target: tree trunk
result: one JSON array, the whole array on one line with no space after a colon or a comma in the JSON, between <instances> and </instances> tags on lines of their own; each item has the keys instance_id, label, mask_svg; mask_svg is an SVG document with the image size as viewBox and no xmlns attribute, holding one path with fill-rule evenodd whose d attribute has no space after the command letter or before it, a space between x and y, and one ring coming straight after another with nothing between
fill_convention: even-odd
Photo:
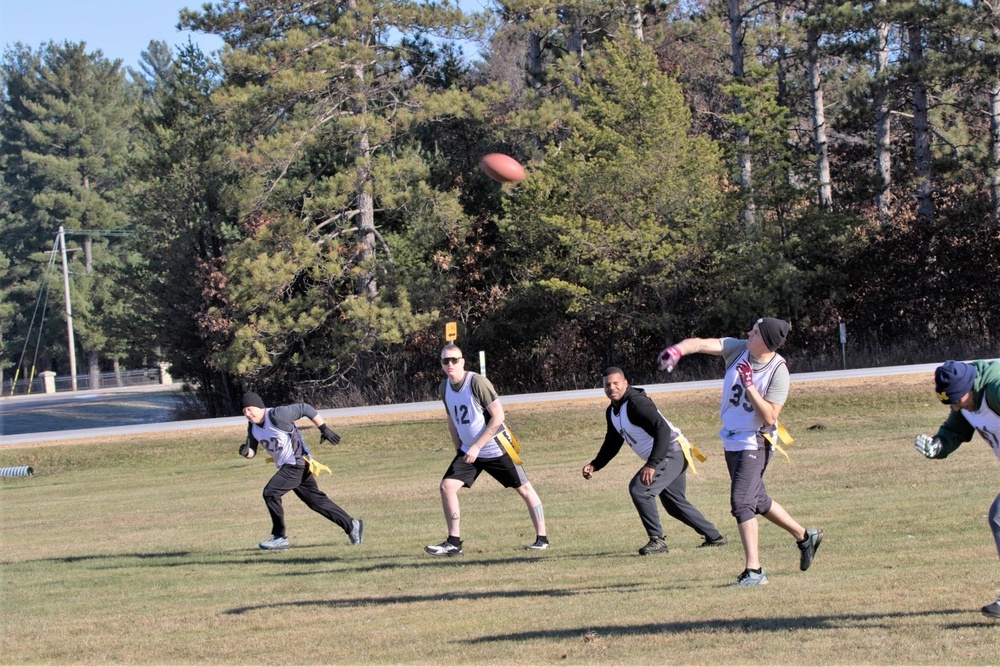
<instances>
[{"instance_id":1,"label":"tree trunk","mask_svg":"<svg viewBox=\"0 0 1000 667\"><path fill-rule=\"evenodd\" d=\"M88 367L90 379L90 387L92 390L101 388L100 375L99 358L97 352L91 351L88 355Z\"/></svg>"},{"instance_id":2,"label":"tree trunk","mask_svg":"<svg viewBox=\"0 0 1000 667\"><path fill-rule=\"evenodd\" d=\"M529 84L532 89L538 89L541 85L543 72L541 50L541 37L538 33L532 32L529 35L527 62Z\"/></svg>"},{"instance_id":3,"label":"tree trunk","mask_svg":"<svg viewBox=\"0 0 1000 667\"><path fill-rule=\"evenodd\" d=\"M880 178L880 188L875 198L880 220L884 224L889 221L891 201L891 161L890 142L891 118L888 103L888 83L889 49L888 43L889 25L886 21L879 21L876 30L877 47L876 58L875 107L876 113L876 157L877 167ZM884 8L889 0L878 0L878 6Z\"/></svg>"},{"instance_id":4,"label":"tree trunk","mask_svg":"<svg viewBox=\"0 0 1000 667\"><path fill-rule=\"evenodd\" d=\"M634 35L640 42L644 42L643 21L643 15L641 5L637 4L630 4L628 7L628 18L629 24Z\"/></svg>"},{"instance_id":5,"label":"tree trunk","mask_svg":"<svg viewBox=\"0 0 1000 667\"><path fill-rule=\"evenodd\" d=\"M808 68L810 91L812 99L813 114L814 148L816 155L817 174L819 185L819 204L821 208L828 209L832 207L832 186L831 181L822 82L819 59L819 42L821 35L819 28L813 27L807 31Z\"/></svg>"},{"instance_id":6,"label":"tree trunk","mask_svg":"<svg viewBox=\"0 0 1000 667\"><path fill-rule=\"evenodd\" d=\"M122 380L120 364L119 360L117 358L113 360L113 370L115 377L116 387L123 387L123 380Z\"/></svg>"},{"instance_id":7,"label":"tree trunk","mask_svg":"<svg viewBox=\"0 0 1000 667\"><path fill-rule=\"evenodd\" d=\"M915 171L917 182L918 216L927 221L933 221L934 215L933 188L928 95L924 75L925 64L922 40L923 34L922 27L918 25L908 27L909 49L909 62L913 78L912 87L912 98L914 126Z\"/></svg>"},{"instance_id":8,"label":"tree trunk","mask_svg":"<svg viewBox=\"0 0 1000 667\"><path fill-rule=\"evenodd\" d=\"M737 127L736 132L740 185L744 201L743 216L745 231L752 231L756 226L755 204L753 200L752 181L752 168L749 136L742 127ZM739 0L728 0L729 11L732 67L732 73L735 80L742 81L745 75L744 66L744 33ZM739 98L733 98L734 109L735 115L742 115L745 111Z\"/></svg>"}]
</instances>

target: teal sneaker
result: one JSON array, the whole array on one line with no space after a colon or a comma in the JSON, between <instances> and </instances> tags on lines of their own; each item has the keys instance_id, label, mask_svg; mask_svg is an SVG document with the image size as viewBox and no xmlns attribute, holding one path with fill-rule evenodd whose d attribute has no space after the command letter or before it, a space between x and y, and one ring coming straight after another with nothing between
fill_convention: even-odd
<instances>
[{"instance_id":1,"label":"teal sneaker","mask_svg":"<svg viewBox=\"0 0 1000 667\"><path fill-rule=\"evenodd\" d=\"M351 545L358 545L363 542L364 532L364 521L360 519L352 519L352 528L349 537Z\"/></svg>"},{"instance_id":2,"label":"teal sneaker","mask_svg":"<svg viewBox=\"0 0 1000 667\"><path fill-rule=\"evenodd\" d=\"M734 583L731 585L734 587L744 587L765 585L769 583L766 574L762 569L760 573L755 573L749 570L744 570Z\"/></svg>"}]
</instances>

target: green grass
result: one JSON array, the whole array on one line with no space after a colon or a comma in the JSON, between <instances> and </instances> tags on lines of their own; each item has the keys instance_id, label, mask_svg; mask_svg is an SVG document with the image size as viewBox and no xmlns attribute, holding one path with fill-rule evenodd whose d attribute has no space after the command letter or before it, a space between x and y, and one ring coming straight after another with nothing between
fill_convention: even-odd
<instances>
[{"instance_id":1,"label":"green grass","mask_svg":"<svg viewBox=\"0 0 1000 667\"><path fill-rule=\"evenodd\" d=\"M934 398L927 377L795 384L783 420L796 439L789 464L774 462L766 475L770 492L803 524L822 527L827 535L811 571L798 572L798 551L789 535L762 520L761 555L772 584L760 589L738 590L727 587L742 568L742 553L728 506L728 480L717 437L717 391L657 395L658 406L710 457L689 480L689 498L731 538L726 549L695 549L701 538L662 513L671 553L642 559L635 552L646 538L626 492L627 479L642 463L628 450L587 483L579 469L595 455L603 435L603 400L507 407L509 421L523 442L527 470L544 502L553 549L539 554L522 550L534 536L521 498L485 477L462 495L464 558L435 559L421 550L446 534L436 486L451 456L443 412L379 421L336 422L344 444L317 447L318 458L335 471L319 483L334 500L367 523L365 544L351 548L344 534L289 495L285 503L292 550L266 554L255 547L271 527L259 493L270 474L269 463L243 460L235 454L245 429L236 428L0 449L0 466L33 465L36 476L0 480L2 622L0 644L1 664L972 664L998 664L1000 625L980 616L978 608L996 598L1000 569L985 515L998 490L997 460L978 437L945 461L926 461L912 450L913 436L935 430L947 412Z\"/></svg>"}]
</instances>

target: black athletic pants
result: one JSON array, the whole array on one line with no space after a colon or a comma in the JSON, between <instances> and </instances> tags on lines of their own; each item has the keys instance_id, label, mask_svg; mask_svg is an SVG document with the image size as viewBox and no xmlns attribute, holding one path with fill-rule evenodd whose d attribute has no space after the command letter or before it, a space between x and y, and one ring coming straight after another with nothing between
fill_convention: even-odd
<instances>
[{"instance_id":1,"label":"black athletic pants","mask_svg":"<svg viewBox=\"0 0 1000 667\"><path fill-rule=\"evenodd\" d=\"M282 497L292 490L309 508L340 526L348 536L352 528L352 517L336 504L319 488L315 478L311 474L308 466L304 461L291 465L283 465L275 473L263 490L263 496L272 520L272 536L287 537L282 502Z\"/></svg>"}]
</instances>

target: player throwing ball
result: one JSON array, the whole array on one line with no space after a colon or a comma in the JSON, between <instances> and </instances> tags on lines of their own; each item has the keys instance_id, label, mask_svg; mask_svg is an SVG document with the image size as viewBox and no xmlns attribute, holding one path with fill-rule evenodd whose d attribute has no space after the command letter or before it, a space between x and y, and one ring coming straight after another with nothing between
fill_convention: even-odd
<instances>
[{"instance_id":1,"label":"player throwing ball","mask_svg":"<svg viewBox=\"0 0 1000 667\"><path fill-rule=\"evenodd\" d=\"M271 550L289 549L281 497L292 490L311 509L337 524L347 535L352 546L363 542L364 522L360 519L354 519L320 490L311 470L311 457L295 421L304 417L309 418L321 432L320 442L327 440L333 445L340 443L340 436L326 425L325 421L311 405L299 403L267 409L259 394L247 391L242 398L243 414L248 420L247 440L240 448L240 455L253 459L260 445L273 457L277 470L263 490L263 497L272 521L271 537L259 544L260 549Z\"/></svg>"},{"instance_id":2,"label":"player throwing ball","mask_svg":"<svg viewBox=\"0 0 1000 667\"><path fill-rule=\"evenodd\" d=\"M934 437L924 434L917 436L915 443L916 450L928 458L943 459L959 448L961 444L970 441L977 431L1000 459L1000 361L977 361L966 363L949 360L935 370L935 388L939 399L952 410ZM991 505L988 515L988 521L1000 556L1000 494ZM996 601L981 608L983 615L1000 620L1000 597Z\"/></svg>"},{"instance_id":3,"label":"player throwing ball","mask_svg":"<svg viewBox=\"0 0 1000 667\"><path fill-rule=\"evenodd\" d=\"M775 442L778 418L789 392L790 379L785 359L775 351L784 343L790 327L788 322L774 318L761 318L753 325L746 340L731 338L689 338L662 351L658 359L660 371L672 371L683 355L702 353L724 357L726 367L720 411L722 426L720 431L731 481L730 497L732 514L736 518L745 553L745 568L733 585L740 587L768 584L768 580L759 560L759 539L757 515L762 515L794 536L800 551L800 570L809 569L823 536L822 530L804 528L778 503L769 497L763 479Z\"/></svg>"},{"instance_id":4,"label":"player throwing ball","mask_svg":"<svg viewBox=\"0 0 1000 667\"><path fill-rule=\"evenodd\" d=\"M440 363L445 377L439 389L448 414L448 425L456 453L440 484L440 492L448 533L447 539L440 544L426 546L424 551L436 556L462 556L464 552L460 529L460 513L458 491L464 487L471 488L480 473L485 471L506 488L514 488L527 505L537 538L527 549L542 550L549 548L542 503L527 477L513 448L513 438L504 423L505 413L493 385L484 376L466 370L462 350L452 342L441 351Z\"/></svg>"}]
</instances>

